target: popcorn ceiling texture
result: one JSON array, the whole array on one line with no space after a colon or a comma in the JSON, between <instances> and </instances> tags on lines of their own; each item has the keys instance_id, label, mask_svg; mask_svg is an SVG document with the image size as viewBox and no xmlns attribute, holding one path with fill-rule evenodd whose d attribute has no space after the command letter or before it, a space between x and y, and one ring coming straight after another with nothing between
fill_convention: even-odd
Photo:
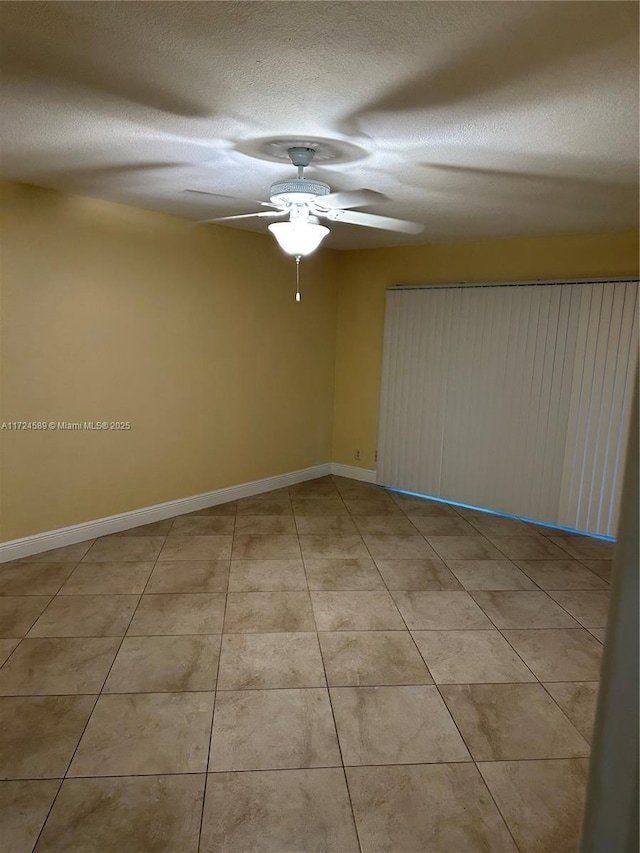
<instances>
[{"instance_id":1,"label":"popcorn ceiling texture","mask_svg":"<svg viewBox=\"0 0 640 853\"><path fill-rule=\"evenodd\" d=\"M196 219L255 210L252 203L185 194L186 187L250 199L265 199L271 181L288 177L294 170L243 154L255 140L284 135L341 140L361 149L361 159L309 169L309 176L326 181L337 191L368 186L391 198L369 211L423 221L426 231L416 237L335 224L325 246L344 249L520 235L615 231L633 228L637 223L638 93L638 5L633 3L243 2L124 3L2 3L3 76L2 177ZM241 220L238 229L266 231L264 221Z\"/></svg>"}]
</instances>

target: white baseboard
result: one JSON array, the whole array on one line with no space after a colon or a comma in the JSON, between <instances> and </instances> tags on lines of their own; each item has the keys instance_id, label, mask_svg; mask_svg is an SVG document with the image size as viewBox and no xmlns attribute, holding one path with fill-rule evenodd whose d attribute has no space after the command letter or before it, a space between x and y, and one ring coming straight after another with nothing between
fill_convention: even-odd
<instances>
[{"instance_id":1,"label":"white baseboard","mask_svg":"<svg viewBox=\"0 0 640 853\"><path fill-rule=\"evenodd\" d=\"M376 483L376 471L338 463L331 463L331 473L337 476L341 476L347 478L370 483Z\"/></svg>"},{"instance_id":2,"label":"white baseboard","mask_svg":"<svg viewBox=\"0 0 640 853\"><path fill-rule=\"evenodd\" d=\"M208 507L273 490L320 477L333 473L333 467L363 473L370 473L347 466L333 466L330 462L316 466L212 491L75 525L14 540L0 543L0 563L23 558L139 526ZM365 479L351 474L344 474L341 470L334 472L344 476L352 476L357 479Z\"/></svg>"}]
</instances>

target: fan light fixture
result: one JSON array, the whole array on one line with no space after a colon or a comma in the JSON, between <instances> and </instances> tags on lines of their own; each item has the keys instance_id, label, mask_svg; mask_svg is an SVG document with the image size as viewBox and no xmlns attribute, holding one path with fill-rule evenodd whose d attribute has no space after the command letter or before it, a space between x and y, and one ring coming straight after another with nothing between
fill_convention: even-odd
<instances>
[{"instance_id":1,"label":"fan light fixture","mask_svg":"<svg viewBox=\"0 0 640 853\"><path fill-rule=\"evenodd\" d=\"M418 223L351 210L348 208L360 207L386 200L386 196L372 190L365 189L333 193L329 185L319 180L305 178L304 169L309 166L316 153L315 143L294 142L286 147L286 152L293 165L297 168L297 177L272 184L270 188L269 201L254 201L267 209L245 214L236 214L209 219L202 222L222 222L264 217L277 217L289 215L289 220L270 224L268 228L284 252L296 258L296 301L300 302L299 271L301 257L311 254L329 233L329 228L319 223L319 217L338 222L416 235L423 230L423 226ZM281 152L285 149L283 140L275 140L276 150Z\"/></svg>"},{"instance_id":2,"label":"fan light fixture","mask_svg":"<svg viewBox=\"0 0 640 853\"><path fill-rule=\"evenodd\" d=\"M311 220L316 217L309 217L271 224L268 227L280 246L286 253L296 256L306 256L316 250L329 232L329 228Z\"/></svg>"}]
</instances>

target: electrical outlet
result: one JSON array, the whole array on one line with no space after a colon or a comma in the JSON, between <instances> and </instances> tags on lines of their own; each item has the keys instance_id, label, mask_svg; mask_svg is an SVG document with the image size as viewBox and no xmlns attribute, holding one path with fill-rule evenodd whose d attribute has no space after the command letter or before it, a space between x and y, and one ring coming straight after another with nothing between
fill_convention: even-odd
<instances>
[{"instance_id":1,"label":"electrical outlet","mask_svg":"<svg viewBox=\"0 0 640 853\"><path fill-rule=\"evenodd\" d=\"M354 452L354 459L358 461L361 459L361 453L359 449L356 449Z\"/></svg>"}]
</instances>

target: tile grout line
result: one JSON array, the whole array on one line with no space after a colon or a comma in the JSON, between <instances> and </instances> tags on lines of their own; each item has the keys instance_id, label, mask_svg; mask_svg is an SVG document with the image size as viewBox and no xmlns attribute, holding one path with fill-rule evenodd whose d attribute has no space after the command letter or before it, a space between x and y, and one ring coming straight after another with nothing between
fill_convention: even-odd
<instances>
[{"instance_id":1,"label":"tile grout line","mask_svg":"<svg viewBox=\"0 0 640 853\"><path fill-rule=\"evenodd\" d=\"M209 772L209 768L211 761L211 753L215 714L218 690L218 683L223 650L224 626L225 622L231 571L231 561L233 553L233 546L237 521L237 502L236 504L236 512L234 516L234 520L229 567L229 572L227 578L227 586L224 598L224 603L221 627L219 651L216 672L215 685L213 693L213 700L211 721L208 744L206 764L204 774L204 783L202 797L202 802L198 832L198 839L197 850L200 850L204 817Z\"/></svg>"},{"instance_id":2,"label":"tile grout line","mask_svg":"<svg viewBox=\"0 0 640 853\"><path fill-rule=\"evenodd\" d=\"M527 662L523 659L515 648L504 634L503 630L511 630L509 629L501 629L494 623L496 629L512 649L517 656L522 662L526 669L531 673L535 680L535 682L528 682L537 684L542 687L546 694L553 700L555 705L556 705L567 721L571 726L584 741L590 746L589 741L580 733L576 727L568 717L567 715L559 705L555 698L547 689L544 684L530 668L526 663ZM514 843L518 849L520 849L516 842L515 838L511 832L511 828L506 818L502 813L497 802L493 796L493 794L477 766L478 762L474 759L468 746L463 737L463 740L467 746L471 755L475 765L478 773L489 793L503 819L506 826L513 839ZM513 560L505 555L503 551L499 547L489 540L488 540L494 547L504 555L506 560L513 563ZM538 589L547 595L547 591L544 589L532 579L530 578L531 581L538 586ZM570 629L536 629L539 630L579 630L576 628L572 628ZM580 628L588 633L588 629L581 625L578 621L574 619L579 626L580 624ZM559 606L562 607L559 603L554 600L551 596L548 596L550 600L554 601ZM574 618L565 608L561 608L567 612L570 618ZM556 683L582 683L580 682L553 682ZM451 716L457 729L457 724L455 720L451 714ZM547 760L567 760L565 759L544 759ZM529 760L533 761L538 759L520 759L523 760ZM570 559L575 559L570 554L569 556ZM462 738L462 732L458 729L458 730ZM530 576L525 572L523 573L528 577ZM521 570L519 571L524 571L520 567L516 566ZM516 591L527 591L525 590L513 590ZM471 520L472 526L476 527L475 526ZM546 561L546 558L541 558L545 561ZM591 758L587 758L588 762ZM484 614L490 617L489 614ZM443 696L442 698L444 702L445 701ZM483 684L489 682L482 682ZM527 630L533 630L532 628ZM494 759L497 761L500 759ZM487 763L486 761L482 763ZM483 535L481 532L480 530L481 535ZM469 592L469 590L466 591ZM475 603L478 604L478 602ZM426 665L426 659L425 662Z\"/></svg>"},{"instance_id":3,"label":"tile grout line","mask_svg":"<svg viewBox=\"0 0 640 853\"><path fill-rule=\"evenodd\" d=\"M544 689L546 694L550 696L554 703L559 709L563 714L571 726L576 730L578 734L582 737L580 733L576 728L563 710L559 705L555 699L544 686L542 682L537 676L535 672L528 666L526 662L521 656L517 650L505 635L503 631L506 630L517 630L515 629L502 629L497 626L493 619L491 619L490 615L486 613L480 604L476 601L475 603L483 610L487 616L493 623L496 629L507 643L509 646L520 660L525 667L531 674L535 680L535 682L528 682L531 683L536 683L540 685ZM573 616L561 605L557 602L551 596L547 594L547 591L540 586L537 582L530 578L531 581L538 587L538 591L540 591L547 595L549 599L560 606L567 614L571 618L579 625L581 629L588 632L586 628L579 623L577 619L576 621ZM480 530L479 534L488 539L486 540L501 553L502 553L506 560L513 563L513 560L506 555L498 546L494 544L491 540L484 536ZM539 628L537 629L517 629L520 630L578 630L578 628L556 629L547 629ZM509 591L519 592L520 591L525 592L528 590L504 590ZM542 558L541 562L542 561L547 561L547 558ZM520 571L524 571L519 567L515 564ZM525 682L512 682L515 683L527 683ZM568 683L580 683L578 682L565 682ZM525 570L524 574L529 577ZM472 520L470 524L474 527ZM469 593L472 591L465 589ZM412 635L412 639L414 639L414 643L416 642ZM425 540L426 538L428 543L427 537L425 535ZM480 682L483 683L490 683L488 682ZM445 559L442 556L441 559ZM575 559L572 556L571 559ZM499 589L494 591L500 591ZM534 591L533 589L528 591ZM586 742L586 738L582 738L585 740ZM443 700L444 702L444 698L442 696ZM425 662L426 665L426 659ZM435 684L435 678L434 681ZM479 528L474 528L477 529ZM446 560L445 563L446 565Z\"/></svg>"},{"instance_id":4,"label":"tile grout line","mask_svg":"<svg viewBox=\"0 0 640 853\"><path fill-rule=\"evenodd\" d=\"M586 630L585 626L582 626L577 619L570 614L565 608L553 599L551 595L547 594L549 593L537 584L535 585L538 586L539 591L546 595L549 600L553 602L563 610L569 617L571 619ZM499 631L500 629L495 622L491 617L484 609L481 604L479 604L476 600L476 604L481 607L481 608L485 614L495 626ZM507 559L511 562L513 561L505 555L504 554L504 553L499 547L494 545L494 547L504 555L506 560ZM527 590L511 590L512 592L515 591L527 592ZM548 559L544 558L540 561L542 561L546 562L547 560ZM531 579L533 583L537 583L536 582ZM537 629L540 630L548 630L546 629ZM499 592L501 590L495 590ZM534 590L528 590L531 591L536 591ZM490 542L490 540L486 540L488 541ZM508 630L510 629L506 629L504 630ZM493 545L493 543L490 543L491 544ZM508 591L510 590L505 590ZM474 600L475 602L475 597Z\"/></svg>"},{"instance_id":5,"label":"tile grout line","mask_svg":"<svg viewBox=\"0 0 640 853\"><path fill-rule=\"evenodd\" d=\"M166 539L166 534L163 543L160 547L152 568L148 576L142 591L138 597L138 602L132 612L117 650L105 676L98 694L87 694L90 695L97 695L95 701L78 740L69 760L65 771L60 781L60 785L44 820L32 849L35 850L37 846L58 798L64 782L68 777L67 775L94 713L99 700L103 693L104 687L122 647L129 628L142 599L142 597L157 563ZM59 595L59 591L55 596ZM81 560L78 565L83 561Z\"/></svg>"},{"instance_id":6,"label":"tile grout line","mask_svg":"<svg viewBox=\"0 0 640 853\"><path fill-rule=\"evenodd\" d=\"M331 692L329 688L329 679L322 649L312 599L311 601L311 610L312 616L316 630L316 637L325 676L327 695L332 716L337 744L341 762L341 767L345 784L356 840L360 853L364 853L362 846L354 809L352 796L347 775L345 763L337 725ZM308 586L308 578L306 572L306 565L303 557L303 567ZM341 501L343 499L339 492ZM345 510L348 511L345 504Z\"/></svg>"},{"instance_id":7,"label":"tile grout line","mask_svg":"<svg viewBox=\"0 0 640 853\"><path fill-rule=\"evenodd\" d=\"M501 818L506 829L514 844L516 850L520 851L520 847L517 843L510 826L506 818L500 809L480 770L471 750L464 737L444 697L429 668L426 660L422 654L399 608L397 608L417 651L424 663L431 678L434 686L443 705L470 757L470 762L462 762L466 764L472 763L479 779L481 783L485 788L494 804L498 813ZM389 594L391 595L390 589Z\"/></svg>"},{"instance_id":8,"label":"tile grout line","mask_svg":"<svg viewBox=\"0 0 640 853\"><path fill-rule=\"evenodd\" d=\"M169 776L191 776L198 777L208 775L223 775L229 773L266 773L289 772L299 770L341 769L341 765L319 765L308 768L250 768L231 770L212 770L207 774L203 771L183 771L168 773L151 773L92 775L77 777L71 777L73 781L82 781L90 779L118 779L141 778L157 778ZM465 761L411 762L382 764L371 763L354 765L343 765L346 769L350 768L423 767L436 767L451 764L455 764L467 767L477 762L473 760ZM541 762L590 761L587 756L572 756L571 757L531 758L524 757L515 759L483 759L477 763L485 764L516 764L530 762ZM43 777L32 776L0 780L4 782L62 782L67 780L57 777Z\"/></svg>"},{"instance_id":9,"label":"tile grout line","mask_svg":"<svg viewBox=\"0 0 640 853\"><path fill-rule=\"evenodd\" d=\"M106 683L124 642L128 635L127 633L134 618L140 606L143 596L147 589L154 571L160 559L160 554L175 523L175 518L173 518L168 533L163 536L163 545L161 545L159 553L154 562L153 567L148 575L147 580L142 591L138 596L138 600L129 620L123 636L121 637L120 644L114 656L108 671L103 681L101 690L97 695L93 693L87 694L27 694L30 695L87 695L96 696L96 700L91 711L71 757L68 763L67 768L62 778L55 780L59 782L58 789L47 814L35 843L36 846L42 834L59 795L62 786L66 778L74 778L67 776L70 767L81 743L101 695L104 695L104 687ZM205 777L204 786L200 827L200 835L202 831L203 820L206 792L207 778L210 772L216 772L209 770L211 755L211 748L213 729L213 724L215 712L215 708L218 690L218 682L222 653L222 642L224 634L224 624L226 616L227 598L229 583L229 579L227 582L227 590L225 594L225 600L223 612L223 617L220 638L220 649L216 674L216 684L214 690L214 695L213 704L211 725L209 741L209 750L207 754L207 764L204 773ZM376 560L372 557L363 535L359 528L356 520L347 507L341 493L336 487L340 500L343 505L352 524L355 524L356 529L361 540L365 546L376 569L382 580L384 587L391 598L395 607L398 611L407 632L412 639L413 643L417 650L420 657L423 661L429 675L431 675L426 661L416 644L411 630L406 626L406 622L393 598L393 594L389 588L386 581L380 572L377 566ZM331 693L328 680L326 666L322 652L322 647L319 640L320 633L317 628L317 624L315 618L315 613L313 609L313 605L311 605L311 609L313 620L315 627L315 632L308 632L315 634L320 653L326 680L326 687L331 707L335 730L341 757L342 765L351 807L352 816L357 836L357 825L355 821L355 817L346 775L346 766L342 754L342 750L338 734L334 711L331 699ZM546 628L536 629L523 629L526 630L580 630L585 631L591 636L590 630L571 615L560 603L555 601L550 594L535 581L529 578L534 585L541 591L547 595L549 599L559 606L576 623L575 628L565 629L550 629ZM309 585L305 559L302 550L300 540L300 531L298 527L296 516L292 509L292 513L296 530L296 534L301 557L302 566L304 571L307 585L306 593L310 595ZM53 594L41 614L38 615L27 630L26 634L31 630L38 620L51 604L55 598L61 595L61 590L67 581L65 580L60 585L57 592ZM513 650L517 657L522 660L523 665L529 670L529 667L509 641L504 635L504 630L511 630L509 629L500 629L494 622L492 628L487 630L496 629L500 635L508 644ZM7 663L12 658L14 653L21 645L24 639L29 639L25 636L18 638L17 644L3 663ZM236 507L232 537L232 549L230 561L233 553L233 544L237 531L237 524L238 512ZM544 683L532 672L532 675L536 683L540 684L545 690L545 694L550 696L556 705L558 704L546 688ZM582 567L591 572L602 580L606 584L605 588L598 591L609 591L610 585L606 580L593 571L587 566ZM130 593L82 593L79 595L130 595ZM583 565L581 559L575 557L566 551L567 555L566 559L577 562L579 565ZM398 504L396 504L402 516L406 518L412 523L404 509ZM447 708L449 715L453 721L460 735L462 742L466 744L449 709ZM127 774L130 776L161 776L167 774ZM496 546L480 531L478 531L479 535L486 539L499 551L502 553L501 549ZM416 528L419 535L430 545L428 537ZM473 521L458 513L459 516L473 527ZM77 563L71 571L71 576L83 562L82 560ZM433 686L435 686L442 701L444 700L437 684L433 679ZM203 636L202 634L190 635L178 634L180 635L156 635L159 636ZM568 721L571 726L575 728L562 709L558 706L559 710ZM206 691L179 691L182 693L210 693ZM550 761L561 761L567 759L558 758L556 759L544 759ZM471 760L476 767L478 773L477 763L471 755ZM415 762L416 765L429 764L430 762ZM512 564L513 560L505 555L504 558ZM84 778L111 778L111 776L103 777L81 777ZM518 759L525 761L527 760L536 761L541 759ZM288 487L289 502L291 502L291 497L290 490ZM480 776L487 789L488 788L481 773ZM516 589L511 591L523 592L528 590L520 590ZM63 637L54 637L50 639L66 639ZM241 635L248 633L258 633L256 632L240 632ZM390 766L388 765L363 765L366 766ZM140 636L156 636L154 633ZM159 691L164 693L171 693L176 691ZM167 594L177 594L175 593L158 593L158 595ZM276 632L263 632L266 633L284 633L280 631ZM470 594L471 591L464 588L464 591ZM509 826L505 819L505 824L510 832ZM142 693L154 692L158 691L142 691ZM440 764L443 762L431 762L433 764ZM194 774L185 774L188 775L202 775L199 773ZM29 638L31 639L47 639L47 638L37 638ZM528 577L526 571L520 569ZM338 590L342 592L348 592L348 590ZM126 562L141 562L139 561L123 561ZM197 593L181 593L184 594L199 594ZM540 558L547 561L550 558ZM283 590L274 590L274 592L280 592ZM184 774L169 774L172 775L186 775ZM360 499L357 496L354 500ZM566 682L567 678L561 681ZM493 795L489 792L493 800ZM372 630L370 629L360 629L363 630ZM28 695L26 694L16 694L19 695ZM356 592L361 590L352 590ZM70 596L61 596L65 598ZM407 685L411 687L416 685ZM494 759L495 762L500 759ZM481 682L484 683L492 683L490 682ZM259 771L250 771L253 772L261 772ZM600 559L596 557L592 559ZM472 630L470 629L462 629L465 630ZM498 812L501 813L498 807ZM447 707L445 701L444 705ZM470 762L463 762L466 764ZM109 635L103 635L106 637ZM563 551L564 549L560 546ZM544 536L544 534L539 535ZM261 590L260 592L265 592Z\"/></svg>"},{"instance_id":10,"label":"tile grout line","mask_svg":"<svg viewBox=\"0 0 640 853\"><path fill-rule=\"evenodd\" d=\"M49 602L41 612L28 627L23 637L7 638L5 639L17 639L18 641L14 648L0 666L0 671L3 669L26 638L29 632L51 603L58 594L68 579L75 571L77 567L80 563L78 562L73 568L67 577L61 583L57 591L50 598ZM29 597L27 596L2 596L2 598L9 597Z\"/></svg>"}]
</instances>

